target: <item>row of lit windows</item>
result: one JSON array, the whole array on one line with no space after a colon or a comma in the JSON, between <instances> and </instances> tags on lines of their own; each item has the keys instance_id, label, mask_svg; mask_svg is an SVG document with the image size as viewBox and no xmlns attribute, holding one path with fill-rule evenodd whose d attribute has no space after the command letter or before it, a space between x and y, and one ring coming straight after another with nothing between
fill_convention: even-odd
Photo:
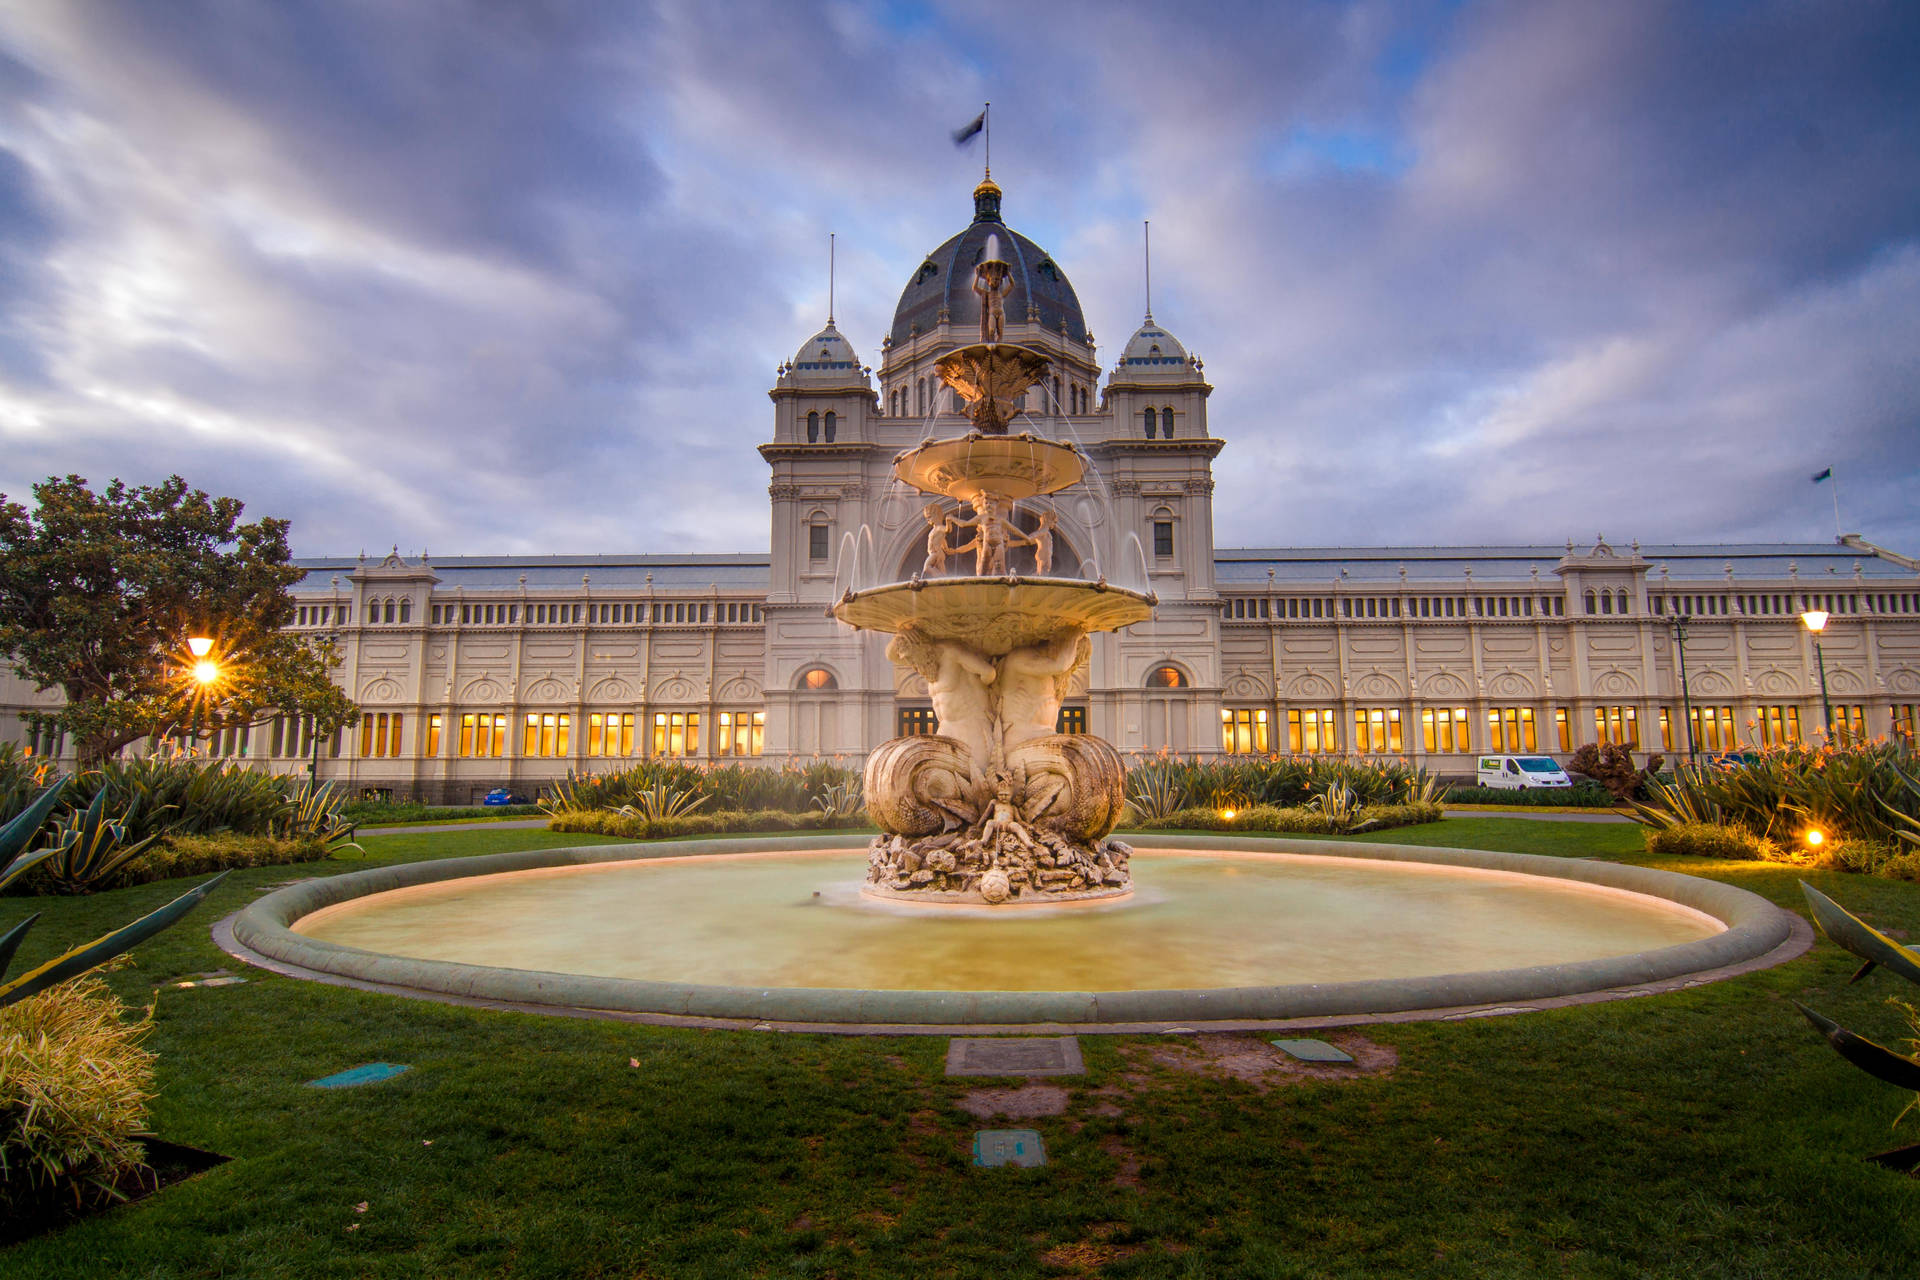
<instances>
[{"instance_id":1,"label":"row of lit windows","mask_svg":"<svg viewBox=\"0 0 1920 1280\"><path fill-rule=\"evenodd\" d=\"M636 714L609 711L587 713L585 751L587 757L629 757L636 754ZM565 757L572 752L573 716L569 713L525 713L522 724L521 755L527 758ZM508 718L505 714L470 713L461 715L457 752L463 758L497 758L506 755ZM764 752L765 712L743 710L718 712L719 732L713 745L719 755L759 756ZM695 712L658 712L653 715L653 754L657 756L694 756L700 752L701 713ZM426 756L439 755L440 715L430 716ZM399 716L395 716L393 731L394 755L398 750ZM363 755L369 739L363 734Z\"/></svg>"},{"instance_id":2,"label":"row of lit windows","mask_svg":"<svg viewBox=\"0 0 1920 1280\"><path fill-rule=\"evenodd\" d=\"M403 718L401 713L364 713L361 719L360 755L364 758L398 757L402 754ZM434 753L430 746L429 755ZM431 747L437 747L436 741Z\"/></svg>"},{"instance_id":3,"label":"row of lit windows","mask_svg":"<svg viewBox=\"0 0 1920 1280\"><path fill-rule=\"evenodd\" d=\"M1492 707L1486 713L1486 751L1522 755L1540 750L1535 710L1530 707ZM1352 750L1362 753L1399 753L1404 751L1401 714L1397 708L1356 708L1353 712ZM1467 707L1422 709L1421 726L1425 751L1435 754L1470 753L1474 750ZM1333 709L1288 710L1287 750L1295 755L1341 751L1336 735ZM1260 708L1228 708L1221 711L1222 749L1231 754L1264 754L1269 751L1268 711ZM1594 741L1640 748L1637 707L1606 704L1593 709ZM1695 707L1696 744L1703 750L1733 750L1736 746L1732 708ZM1758 707L1756 723L1761 746L1801 741L1799 709L1788 704ZM1865 741L1864 707L1835 707L1835 738L1840 741ZM1554 709L1555 740L1561 752L1573 751L1571 718L1566 708ZM1911 739L1915 722L1915 705L1893 706L1894 733ZM1663 750L1684 749L1684 743L1676 742L1668 708L1659 711Z\"/></svg>"},{"instance_id":4,"label":"row of lit windows","mask_svg":"<svg viewBox=\"0 0 1920 1280\"><path fill-rule=\"evenodd\" d=\"M897 736L928 736L938 733L937 717L931 706L902 706L897 709L896 730ZM1055 731L1059 734L1079 735L1088 733L1088 709L1083 705L1061 707L1057 713Z\"/></svg>"},{"instance_id":5,"label":"row of lit windows","mask_svg":"<svg viewBox=\"0 0 1920 1280\"><path fill-rule=\"evenodd\" d=\"M648 603L552 604L529 604L525 606L526 625L577 625L582 623L610 625L644 624L650 619L655 624L756 623L764 621L761 605L750 602L658 602ZM514 604L457 605L432 605L430 617L433 625L452 624L456 617L462 625L515 625L521 622L521 606Z\"/></svg>"}]
</instances>

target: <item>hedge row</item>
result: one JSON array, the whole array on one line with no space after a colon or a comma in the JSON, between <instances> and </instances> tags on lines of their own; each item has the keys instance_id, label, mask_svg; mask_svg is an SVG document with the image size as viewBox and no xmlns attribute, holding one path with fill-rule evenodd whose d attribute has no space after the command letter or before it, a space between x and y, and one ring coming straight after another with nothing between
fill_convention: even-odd
<instances>
[{"instance_id":1,"label":"hedge row","mask_svg":"<svg viewBox=\"0 0 1920 1280\"><path fill-rule=\"evenodd\" d=\"M1462 785L1449 788L1443 799L1450 804L1496 805L1510 807L1551 806L1613 808L1619 803L1605 788L1591 781L1581 781L1568 788L1531 788L1524 790L1511 790Z\"/></svg>"},{"instance_id":2,"label":"hedge row","mask_svg":"<svg viewBox=\"0 0 1920 1280\"><path fill-rule=\"evenodd\" d=\"M609 810L568 811L553 815L548 829L560 832L607 835L637 840L678 838L707 834L872 829L864 813L845 817L830 817L818 810L800 813L769 809L754 811L727 811L702 812L650 820L637 814L625 815Z\"/></svg>"},{"instance_id":3,"label":"hedge row","mask_svg":"<svg viewBox=\"0 0 1920 1280\"><path fill-rule=\"evenodd\" d=\"M1370 832L1440 821L1444 808L1434 802L1359 806L1348 823L1339 821L1322 812L1304 807L1257 806L1234 812L1230 819L1212 808L1185 808L1163 818L1145 820L1133 825L1136 830L1198 830L1232 832L1280 832L1306 834L1337 834Z\"/></svg>"}]
</instances>

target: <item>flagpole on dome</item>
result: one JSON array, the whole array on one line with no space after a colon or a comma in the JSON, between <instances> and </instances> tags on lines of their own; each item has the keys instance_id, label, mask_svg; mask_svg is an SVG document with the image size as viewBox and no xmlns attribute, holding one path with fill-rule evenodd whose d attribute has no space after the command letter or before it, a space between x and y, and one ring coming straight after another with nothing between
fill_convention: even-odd
<instances>
[{"instance_id":1,"label":"flagpole on dome","mask_svg":"<svg viewBox=\"0 0 1920 1280\"><path fill-rule=\"evenodd\" d=\"M830 233L829 292L829 313L827 319L828 326L832 327L835 323L834 308L835 265L836 245L836 233Z\"/></svg>"},{"instance_id":2,"label":"flagpole on dome","mask_svg":"<svg viewBox=\"0 0 1920 1280\"><path fill-rule=\"evenodd\" d=\"M1834 477L1833 469L1830 465L1811 477L1813 483L1831 482L1832 487L1836 535L1836 543L1844 542L1844 533L1841 522L1837 481Z\"/></svg>"}]
</instances>

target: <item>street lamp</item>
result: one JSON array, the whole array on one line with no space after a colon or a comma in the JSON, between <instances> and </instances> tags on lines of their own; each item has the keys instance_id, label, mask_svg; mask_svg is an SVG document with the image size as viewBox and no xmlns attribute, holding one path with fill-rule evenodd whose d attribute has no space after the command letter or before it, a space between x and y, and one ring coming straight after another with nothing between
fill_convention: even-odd
<instances>
[{"instance_id":1,"label":"street lamp","mask_svg":"<svg viewBox=\"0 0 1920 1280\"><path fill-rule=\"evenodd\" d=\"M1689 764L1695 764L1697 750L1685 664L1684 647L1687 625L1691 620L1687 614L1670 615L1670 623L1675 639L1683 701L1683 713L1686 719L1686 736Z\"/></svg>"},{"instance_id":2,"label":"street lamp","mask_svg":"<svg viewBox=\"0 0 1920 1280\"><path fill-rule=\"evenodd\" d=\"M194 661L190 671L191 677L200 688L201 697L196 699L194 713L194 736L196 743L200 736L205 699L212 687L219 681L221 674L219 663L212 656L214 640L207 636L192 636L187 639L188 650Z\"/></svg>"},{"instance_id":3,"label":"street lamp","mask_svg":"<svg viewBox=\"0 0 1920 1280\"><path fill-rule=\"evenodd\" d=\"M1833 720L1824 667L1824 661L1820 638L1830 616L1826 611L1814 609L1802 613L1801 618L1812 635L1821 687L1826 736L1829 746L1833 745Z\"/></svg>"}]
</instances>

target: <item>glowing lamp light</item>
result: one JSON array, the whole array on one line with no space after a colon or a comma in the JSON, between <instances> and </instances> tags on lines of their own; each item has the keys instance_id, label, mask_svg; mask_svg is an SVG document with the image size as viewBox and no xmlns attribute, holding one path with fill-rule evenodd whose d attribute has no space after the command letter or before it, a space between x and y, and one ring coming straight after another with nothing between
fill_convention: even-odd
<instances>
[{"instance_id":1,"label":"glowing lamp light","mask_svg":"<svg viewBox=\"0 0 1920 1280\"><path fill-rule=\"evenodd\" d=\"M1809 846L1816 848L1823 844L1826 838L1825 833L1816 827L1807 831L1804 838Z\"/></svg>"},{"instance_id":2,"label":"glowing lamp light","mask_svg":"<svg viewBox=\"0 0 1920 1280\"><path fill-rule=\"evenodd\" d=\"M210 637L196 636L188 639L187 643L190 653L197 659L203 659L207 657L213 646L213 641Z\"/></svg>"},{"instance_id":3,"label":"glowing lamp light","mask_svg":"<svg viewBox=\"0 0 1920 1280\"><path fill-rule=\"evenodd\" d=\"M1800 616L1809 630L1817 634L1823 631L1829 617L1829 612L1821 610L1809 610Z\"/></svg>"},{"instance_id":4,"label":"glowing lamp light","mask_svg":"<svg viewBox=\"0 0 1920 1280\"><path fill-rule=\"evenodd\" d=\"M202 685L211 685L219 679L219 665L211 660L203 658L194 664L193 675L195 681Z\"/></svg>"},{"instance_id":5,"label":"glowing lamp light","mask_svg":"<svg viewBox=\"0 0 1920 1280\"><path fill-rule=\"evenodd\" d=\"M1236 815L1236 811L1230 808L1221 810L1219 815L1222 820L1231 821Z\"/></svg>"}]
</instances>

